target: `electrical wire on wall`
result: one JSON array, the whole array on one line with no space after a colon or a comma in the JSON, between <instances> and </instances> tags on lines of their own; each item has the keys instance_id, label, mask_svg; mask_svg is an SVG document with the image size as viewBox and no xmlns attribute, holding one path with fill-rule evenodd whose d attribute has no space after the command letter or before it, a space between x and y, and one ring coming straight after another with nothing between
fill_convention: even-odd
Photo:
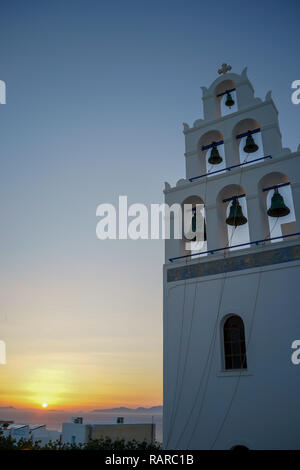
<instances>
[{"instance_id":1,"label":"electrical wire on wall","mask_svg":"<svg viewBox=\"0 0 300 470\"><path fill-rule=\"evenodd\" d=\"M243 366L246 359L246 355L244 355L241 369L237 378L236 384L234 388L233 393L221 424L218 430L215 438L210 448L212 451L223 429L230 412L239 387ZM261 267L258 274L258 281L255 296L254 306L250 325L248 341L246 347L246 351L248 351L252 335L254 320L256 315L257 305L261 284L262 275L263 267ZM275 223L274 223L269 236L271 237L279 219L277 216Z\"/></svg>"},{"instance_id":2,"label":"electrical wire on wall","mask_svg":"<svg viewBox=\"0 0 300 470\"><path fill-rule=\"evenodd\" d=\"M220 292L217 317L215 323L212 338L210 345L203 372L201 376L200 381L195 398L193 405L190 411L189 416L176 443L176 449L181 439L185 433L188 426L196 405L198 401L198 396L202 388L203 383L207 368L208 368L207 379L205 385L203 397L198 415L199 417L201 413L204 405L205 397L210 374L211 364L213 355L212 354L213 348L215 343L217 331L217 327L220 315L221 307L224 291L225 284L227 273L225 273L222 279L221 292ZM168 447L171 435L174 426L175 418L170 427L169 437L167 441L166 447ZM231 245L232 239L235 233L236 227L235 226L233 231L232 231L230 239L227 244L225 248ZM243 173L243 167L240 167L239 182L239 187L241 184ZM224 254L224 260L228 254L225 249ZM175 413L176 417L178 406L178 402ZM247 161L248 155L243 162L244 163ZM191 322L194 318L194 312L193 312ZM192 330L192 323L190 326L190 333ZM207 177L206 179L206 190L207 188ZM185 367L187 361L185 359ZM185 369L182 373L185 374ZM189 349L189 342L187 347ZM182 384L183 386L183 379ZM196 292L196 286L195 289Z\"/></svg>"},{"instance_id":3,"label":"electrical wire on wall","mask_svg":"<svg viewBox=\"0 0 300 470\"><path fill-rule=\"evenodd\" d=\"M206 373L207 368L210 369L210 362L212 356L212 352L215 342L217 331L217 327L220 315L221 307L227 275L225 272L222 277L222 281L218 303L217 317L215 321L213 333L205 363L203 371L201 375L199 383L193 404L185 424L182 429L181 433L176 443L175 447L176 449L178 445L183 436L185 435L196 406L198 402L198 398L201 391ZM233 235L235 230L233 230L231 237L227 245L231 246L230 245ZM200 413L201 413L204 402L204 398L200 409ZM224 253L224 260L227 255L227 250ZM205 393L204 396L205 399Z\"/></svg>"}]
</instances>

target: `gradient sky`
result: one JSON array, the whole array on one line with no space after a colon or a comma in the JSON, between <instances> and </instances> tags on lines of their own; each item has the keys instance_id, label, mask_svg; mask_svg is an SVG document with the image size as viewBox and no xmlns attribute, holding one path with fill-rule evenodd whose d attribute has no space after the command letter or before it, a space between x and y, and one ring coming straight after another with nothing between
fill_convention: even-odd
<instances>
[{"instance_id":1,"label":"gradient sky","mask_svg":"<svg viewBox=\"0 0 300 470\"><path fill-rule=\"evenodd\" d=\"M99 241L96 237L96 207L103 202L115 203L120 195L128 195L129 202L162 203L164 180L174 185L184 174L184 139L182 133L182 121L191 123L202 116L201 85L209 86L216 77L219 66L227 61L238 74L246 65L257 96L263 98L270 88L279 111L284 145L294 150L300 142L300 107L291 103L291 82L300 78L299 49L300 2L250 1L156 1L46 0L0 1L0 78L7 83L7 105L0 105L1 206L0 321L0 338L7 342L7 366L0 366L0 404L38 408L45 401L53 408L131 406L149 406L162 403L162 279L163 245L161 241Z\"/></svg>"}]
</instances>

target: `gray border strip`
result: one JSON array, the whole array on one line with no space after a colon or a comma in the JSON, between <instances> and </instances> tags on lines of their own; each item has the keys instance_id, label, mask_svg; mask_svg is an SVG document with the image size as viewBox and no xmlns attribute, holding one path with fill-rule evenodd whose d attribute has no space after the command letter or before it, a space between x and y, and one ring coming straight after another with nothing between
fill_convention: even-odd
<instances>
[{"instance_id":1,"label":"gray border strip","mask_svg":"<svg viewBox=\"0 0 300 470\"><path fill-rule=\"evenodd\" d=\"M220 274L228 272L238 271L288 262L300 259L300 245L296 245L292 246L273 249L262 252L250 253L230 258L217 259L217 260L201 262L174 268L167 269L167 282L173 282L205 276Z\"/></svg>"}]
</instances>

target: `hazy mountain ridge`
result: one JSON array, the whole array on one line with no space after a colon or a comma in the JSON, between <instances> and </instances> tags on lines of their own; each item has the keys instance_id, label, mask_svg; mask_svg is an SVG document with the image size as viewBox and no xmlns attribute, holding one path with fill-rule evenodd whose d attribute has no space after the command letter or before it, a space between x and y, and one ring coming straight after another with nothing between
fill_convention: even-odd
<instances>
[{"instance_id":1,"label":"hazy mountain ridge","mask_svg":"<svg viewBox=\"0 0 300 470\"><path fill-rule=\"evenodd\" d=\"M135 412L139 413L144 412L142 413L157 412L162 412L163 406L159 405L160 406L153 406L148 408L142 407L135 408L121 407L105 409L95 409L91 411L93 412L101 412L122 413Z\"/></svg>"}]
</instances>

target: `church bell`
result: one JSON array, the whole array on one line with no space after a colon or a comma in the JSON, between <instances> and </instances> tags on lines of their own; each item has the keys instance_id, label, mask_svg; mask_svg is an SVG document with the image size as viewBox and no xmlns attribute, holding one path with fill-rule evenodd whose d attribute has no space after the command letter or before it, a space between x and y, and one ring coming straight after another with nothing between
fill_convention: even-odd
<instances>
[{"instance_id":1,"label":"church bell","mask_svg":"<svg viewBox=\"0 0 300 470\"><path fill-rule=\"evenodd\" d=\"M208 160L209 163L213 165L216 165L221 163L222 162L222 158L219 153L218 149L215 142L212 144L212 148L210 156Z\"/></svg>"},{"instance_id":2,"label":"church bell","mask_svg":"<svg viewBox=\"0 0 300 470\"><path fill-rule=\"evenodd\" d=\"M281 194L279 193L278 188L274 188L274 193L271 200L271 205L267 212L267 213L270 217L274 217L278 218L279 217L283 217L289 214L290 213L290 209L285 205L284 200Z\"/></svg>"},{"instance_id":3,"label":"church bell","mask_svg":"<svg viewBox=\"0 0 300 470\"><path fill-rule=\"evenodd\" d=\"M253 153L257 151L259 147L258 146L255 142L249 130L246 141L246 145L244 147L244 151L247 153Z\"/></svg>"},{"instance_id":4,"label":"church bell","mask_svg":"<svg viewBox=\"0 0 300 470\"><path fill-rule=\"evenodd\" d=\"M227 91L227 95L225 103L226 106L231 108L235 103L230 93L228 92Z\"/></svg>"},{"instance_id":5,"label":"church bell","mask_svg":"<svg viewBox=\"0 0 300 470\"><path fill-rule=\"evenodd\" d=\"M242 209L237 198L234 198L231 205L229 215L226 220L227 225L235 226L235 227L243 225L247 223L247 219L243 214Z\"/></svg>"}]
</instances>

